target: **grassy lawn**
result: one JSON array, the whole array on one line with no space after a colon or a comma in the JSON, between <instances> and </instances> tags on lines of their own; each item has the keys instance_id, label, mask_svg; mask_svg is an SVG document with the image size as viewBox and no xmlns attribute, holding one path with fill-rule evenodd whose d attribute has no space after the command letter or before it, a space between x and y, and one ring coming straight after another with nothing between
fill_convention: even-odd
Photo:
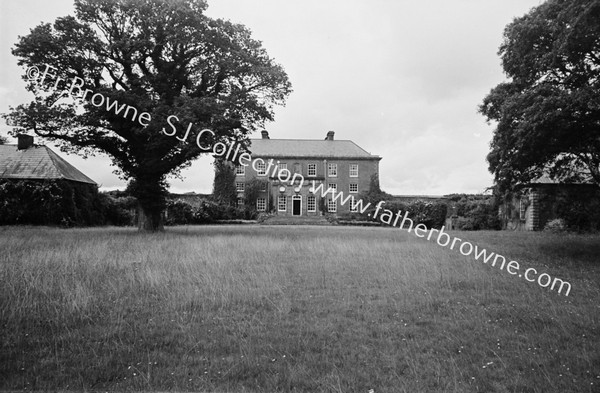
<instances>
[{"instance_id":1,"label":"grassy lawn","mask_svg":"<svg viewBox=\"0 0 600 393\"><path fill-rule=\"evenodd\" d=\"M435 244L393 228L224 226L170 228L163 234L139 234L133 229L105 228L60 230L48 228L0 228L0 390L129 390L237 392L426 392L600 392L600 236L502 232L450 232L459 237L571 283L573 289L567 297Z\"/></svg>"}]
</instances>

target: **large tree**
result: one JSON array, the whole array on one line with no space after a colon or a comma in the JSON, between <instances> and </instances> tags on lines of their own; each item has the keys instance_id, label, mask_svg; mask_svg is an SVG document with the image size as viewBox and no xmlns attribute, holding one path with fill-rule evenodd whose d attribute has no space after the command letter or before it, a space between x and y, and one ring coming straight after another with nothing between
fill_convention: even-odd
<instances>
[{"instance_id":1,"label":"large tree","mask_svg":"<svg viewBox=\"0 0 600 393\"><path fill-rule=\"evenodd\" d=\"M162 211L165 206L166 182L167 176L175 176L201 154L207 154L216 142L247 145L247 135L273 118L273 106L283 104L291 89L285 70L269 57L259 41L255 40L245 26L203 15L207 5L204 0L75 0L75 15L58 18L53 24L42 24L20 39L13 50L19 64L28 68L24 78L29 81L27 88L37 96L33 102L13 108L5 116L15 128L12 134L29 131L61 145L61 149L86 156L99 152L106 153L111 157L119 175L130 181L129 188L139 201L140 229L157 230L162 228ZM115 102L129 106L120 112L109 104ZM202 133L197 143L196 136L205 128L212 131Z\"/></svg>"},{"instance_id":2,"label":"large tree","mask_svg":"<svg viewBox=\"0 0 600 393\"><path fill-rule=\"evenodd\" d=\"M600 186L600 0L549 0L509 24L504 31L504 40L499 50L504 70L509 79L492 89L480 107L480 112L490 121L497 122L488 159L490 171L495 175L495 181L501 190L508 190L518 183L522 184L546 174L558 181L591 181Z\"/></svg>"}]
</instances>

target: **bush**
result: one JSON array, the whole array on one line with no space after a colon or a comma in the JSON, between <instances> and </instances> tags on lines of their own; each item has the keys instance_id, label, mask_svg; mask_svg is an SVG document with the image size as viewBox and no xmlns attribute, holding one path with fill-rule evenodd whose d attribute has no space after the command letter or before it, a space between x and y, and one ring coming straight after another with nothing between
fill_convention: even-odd
<instances>
[{"instance_id":1,"label":"bush","mask_svg":"<svg viewBox=\"0 0 600 393\"><path fill-rule=\"evenodd\" d=\"M567 230L567 226L564 220L559 218L560 219L554 219L546 223L546 224L543 230L546 232L555 233L559 233L564 232Z\"/></svg>"},{"instance_id":2,"label":"bush","mask_svg":"<svg viewBox=\"0 0 600 393\"><path fill-rule=\"evenodd\" d=\"M371 205L362 216L356 213L352 213L349 217L353 220L358 220L358 217L369 217L370 220L381 222L381 216L385 208L393 213L394 217L390 225L395 221L396 213L401 210L401 217L398 221L397 225L399 227L405 212L408 212L407 217L413 221L413 227L419 224L425 225L428 229L435 228L440 229L445 223L447 212L447 204L439 202L432 203L430 202L417 201L407 204L400 202L389 202L383 205L375 219L372 218L376 209L375 205Z\"/></svg>"},{"instance_id":3,"label":"bush","mask_svg":"<svg viewBox=\"0 0 600 393\"><path fill-rule=\"evenodd\" d=\"M130 226L135 225L135 211L137 207L137 200L133 197L121 192L111 192L107 193L101 193L100 195L105 206L105 222L107 225L122 226Z\"/></svg>"},{"instance_id":4,"label":"bush","mask_svg":"<svg viewBox=\"0 0 600 393\"><path fill-rule=\"evenodd\" d=\"M101 225L105 223L106 206L103 199L99 194L95 186L86 184L75 183L64 180L1 180L0 185L0 225L28 224L33 225L53 225L67 227L78 226Z\"/></svg>"},{"instance_id":5,"label":"bush","mask_svg":"<svg viewBox=\"0 0 600 393\"><path fill-rule=\"evenodd\" d=\"M252 220L258 218L258 213L255 209L245 208L237 208L232 206L220 204L216 202L208 200L203 200L197 208L182 200L176 200L167 202L167 214L166 225L210 224L222 220Z\"/></svg>"},{"instance_id":6,"label":"bush","mask_svg":"<svg viewBox=\"0 0 600 393\"><path fill-rule=\"evenodd\" d=\"M166 216L165 225L181 225L190 224L194 223L195 218L194 211L193 207L188 203L179 199L174 201L168 201L166 209Z\"/></svg>"},{"instance_id":7,"label":"bush","mask_svg":"<svg viewBox=\"0 0 600 393\"><path fill-rule=\"evenodd\" d=\"M460 195L453 195L448 198L454 202L453 213L457 218L456 223L456 228L462 230L497 230L501 229L502 224L497 212L497 207L495 203L495 199L491 196L485 195L470 195L462 194Z\"/></svg>"}]
</instances>

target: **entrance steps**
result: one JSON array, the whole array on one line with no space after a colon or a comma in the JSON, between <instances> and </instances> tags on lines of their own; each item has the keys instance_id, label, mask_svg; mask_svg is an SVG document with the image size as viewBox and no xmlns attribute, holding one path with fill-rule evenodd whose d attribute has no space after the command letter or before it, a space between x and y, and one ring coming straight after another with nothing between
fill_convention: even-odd
<instances>
[{"instance_id":1,"label":"entrance steps","mask_svg":"<svg viewBox=\"0 0 600 393\"><path fill-rule=\"evenodd\" d=\"M282 216L274 215L267 218L260 223L262 225L333 225L323 216Z\"/></svg>"}]
</instances>

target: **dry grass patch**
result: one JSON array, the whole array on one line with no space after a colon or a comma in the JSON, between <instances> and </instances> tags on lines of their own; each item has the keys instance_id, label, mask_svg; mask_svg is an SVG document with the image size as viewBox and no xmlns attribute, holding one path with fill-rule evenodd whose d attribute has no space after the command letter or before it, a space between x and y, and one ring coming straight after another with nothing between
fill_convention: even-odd
<instances>
[{"instance_id":1,"label":"dry grass patch","mask_svg":"<svg viewBox=\"0 0 600 393\"><path fill-rule=\"evenodd\" d=\"M600 385L600 287L600 244L598 236L560 237L534 233L489 232L461 233L460 237L571 282L574 288L568 298L401 231L388 228L223 226L173 228L162 234L138 234L135 230L110 228L92 229L0 228L0 280L0 333L3 338L0 353L0 389L173 390L235 392L293 391L303 392L409 392L595 392Z\"/></svg>"}]
</instances>

